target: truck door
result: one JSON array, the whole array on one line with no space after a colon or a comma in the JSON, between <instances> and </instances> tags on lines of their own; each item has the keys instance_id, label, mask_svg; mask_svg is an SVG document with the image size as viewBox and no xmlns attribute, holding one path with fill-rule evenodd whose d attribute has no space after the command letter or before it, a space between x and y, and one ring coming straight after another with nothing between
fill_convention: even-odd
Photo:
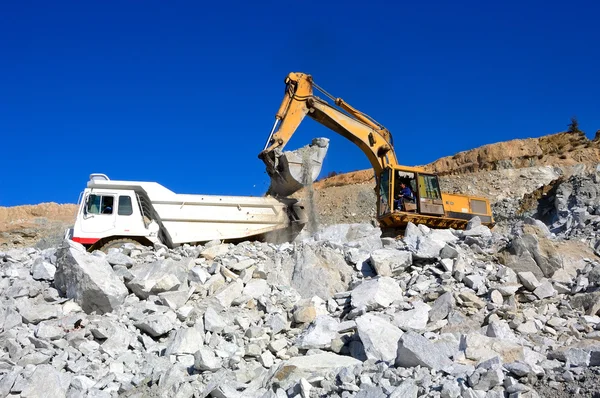
<instances>
[{"instance_id":1,"label":"truck door","mask_svg":"<svg viewBox=\"0 0 600 398\"><path fill-rule=\"evenodd\" d=\"M103 233L114 229L116 218L116 211L115 207L117 194L111 193L91 193L86 196L83 211L83 216L81 222L81 230L86 233Z\"/></svg>"}]
</instances>

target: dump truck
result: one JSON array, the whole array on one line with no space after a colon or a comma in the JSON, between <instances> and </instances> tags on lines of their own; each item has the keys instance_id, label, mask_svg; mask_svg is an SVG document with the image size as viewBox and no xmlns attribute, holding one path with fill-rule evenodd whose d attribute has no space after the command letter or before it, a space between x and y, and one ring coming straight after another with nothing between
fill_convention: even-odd
<instances>
[{"instance_id":1,"label":"dump truck","mask_svg":"<svg viewBox=\"0 0 600 398\"><path fill-rule=\"evenodd\" d=\"M314 153L310 163L299 161L296 153L282 151L306 116L348 139L360 148L370 161L375 175L377 202L377 218L383 230L401 232L409 222L436 228L447 228L464 229L471 218L478 216L484 225L493 228L494 222L489 201L485 198L441 192L438 175L427 171L421 167L400 166L394 147L393 138L389 130L368 115L353 107L341 98L334 97L315 83L311 75L303 73L290 73L285 80L285 93L267 141L259 156L264 163L271 180L270 192L275 196L286 197L292 194L306 184L305 177L309 175L318 175L322 161L318 156L325 156L322 150ZM401 189L401 183L409 187L414 195L414 201L397 201L397 196ZM333 104L314 95L315 89L327 97Z\"/></svg>"},{"instance_id":2,"label":"dump truck","mask_svg":"<svg viewBox=\"0 0 600 398\"><path fill-rule=\"evenodd\" d=\"M160 243L172 248L186 243L193 244L216 240L233 242L252 239L279 242L292 240L308 221L304 207L297 199L288 198L233 196L178 194L155 182L124 181L112 180L104 174L91 174L86 188L80 195L78 210L74 227L66 232L66 238L85 245L90 251L98 249L107 252L110 248L119 247L128 242L149 245Z\"/></svg>"}]
</instances>

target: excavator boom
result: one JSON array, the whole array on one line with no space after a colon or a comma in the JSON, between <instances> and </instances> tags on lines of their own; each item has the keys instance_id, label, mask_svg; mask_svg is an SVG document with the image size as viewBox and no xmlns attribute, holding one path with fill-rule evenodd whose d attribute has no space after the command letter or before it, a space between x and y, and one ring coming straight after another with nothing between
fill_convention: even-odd
<instances>
[{"instance_id":1,"label":"excavator boom","mask_svg":"<svg viewBox=\"0 0 600 398\"><path fill-rule=\"evenodd\" d=\"M387 166L398 163L393 149L392 137L389 131L368 116L352 107L340 98L334 98L314 84L310 75L299 73L290 73L285 80L286 86L285 94L276 116L274 124L264 149L259 155L265 164L272 181L270 193L280 196L287 196L318 177L326 150L312 149L308 157L310 161L299 162L297 154L282 151L306 115L348 139L360 148L367 156L377 176ZM317 88L332 99L338 107L332 105L313 94L313 87ZM315 177L309 181L302 181L297 178L309 174ZM315 145L319 148L325 148L322 141ZM305 168L311 169L308 173Z\"/></svg>"}]
</instances>

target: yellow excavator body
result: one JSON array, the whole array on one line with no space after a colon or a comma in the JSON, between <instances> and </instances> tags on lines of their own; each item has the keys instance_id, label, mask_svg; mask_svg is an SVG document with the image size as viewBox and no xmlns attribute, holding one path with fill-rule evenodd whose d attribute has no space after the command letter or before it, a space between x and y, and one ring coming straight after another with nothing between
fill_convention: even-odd
<instances>
[{"instance_id":1,"label":"yellow excavator body","mask_svg":"<svg viewBox=\"0 0 600 398\"><path fill-rule=\"evenodd\" d=\"M326 143L312 144L312 152L304 152L305 162L289 160L295 157L287 153L283 149L306 115L346 138L359 147L370 161L375 174L377 199L377 218L382 228L387 230L402 229L410 222L434 228L447 228L464 229L471 218L478 216L483 224L491 228L494 222L489 199L452 193L441 193L438 176L419 167L402 166L398 162L394 147L392 134L382 125L369 116L353 107L340 98L335 98L314 83L311 75L300 73L290 73L285 80L286 88L284 98L276 115L276 119L264 149L259 155L271 178L270 194L277 196L287 196L312 181L300 181L299 176L311 175L312 180L317 176L327 149ZM332 104L314 95L313 89L320 91L331 100ZM301 167L307 167L309 172L302 172Z\"/></svg>"}]
</instances>

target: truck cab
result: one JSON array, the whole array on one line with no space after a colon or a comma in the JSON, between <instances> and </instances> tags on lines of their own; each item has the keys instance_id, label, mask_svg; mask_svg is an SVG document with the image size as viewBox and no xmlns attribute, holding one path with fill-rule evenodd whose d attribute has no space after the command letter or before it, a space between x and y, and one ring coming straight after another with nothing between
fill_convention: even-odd
<instances>
[{"instance_id":1,"label":"truck cab","mask_svg":"<svg viewBox=\"0 0 600 398\"><path fill-rule=\"evenodd\" d=\"M129 237L133 240L148 244L157 239L158 225L152 222L145 222L144 215L138 196L133 189L124 189L87 187L82 193L74 226L71 239L82 244L87 247L99 247L105 238ZM108 176L101 174L93 174L90 178L90 182L101 181L109 181Z\"/></svg>"}]
</instances>

